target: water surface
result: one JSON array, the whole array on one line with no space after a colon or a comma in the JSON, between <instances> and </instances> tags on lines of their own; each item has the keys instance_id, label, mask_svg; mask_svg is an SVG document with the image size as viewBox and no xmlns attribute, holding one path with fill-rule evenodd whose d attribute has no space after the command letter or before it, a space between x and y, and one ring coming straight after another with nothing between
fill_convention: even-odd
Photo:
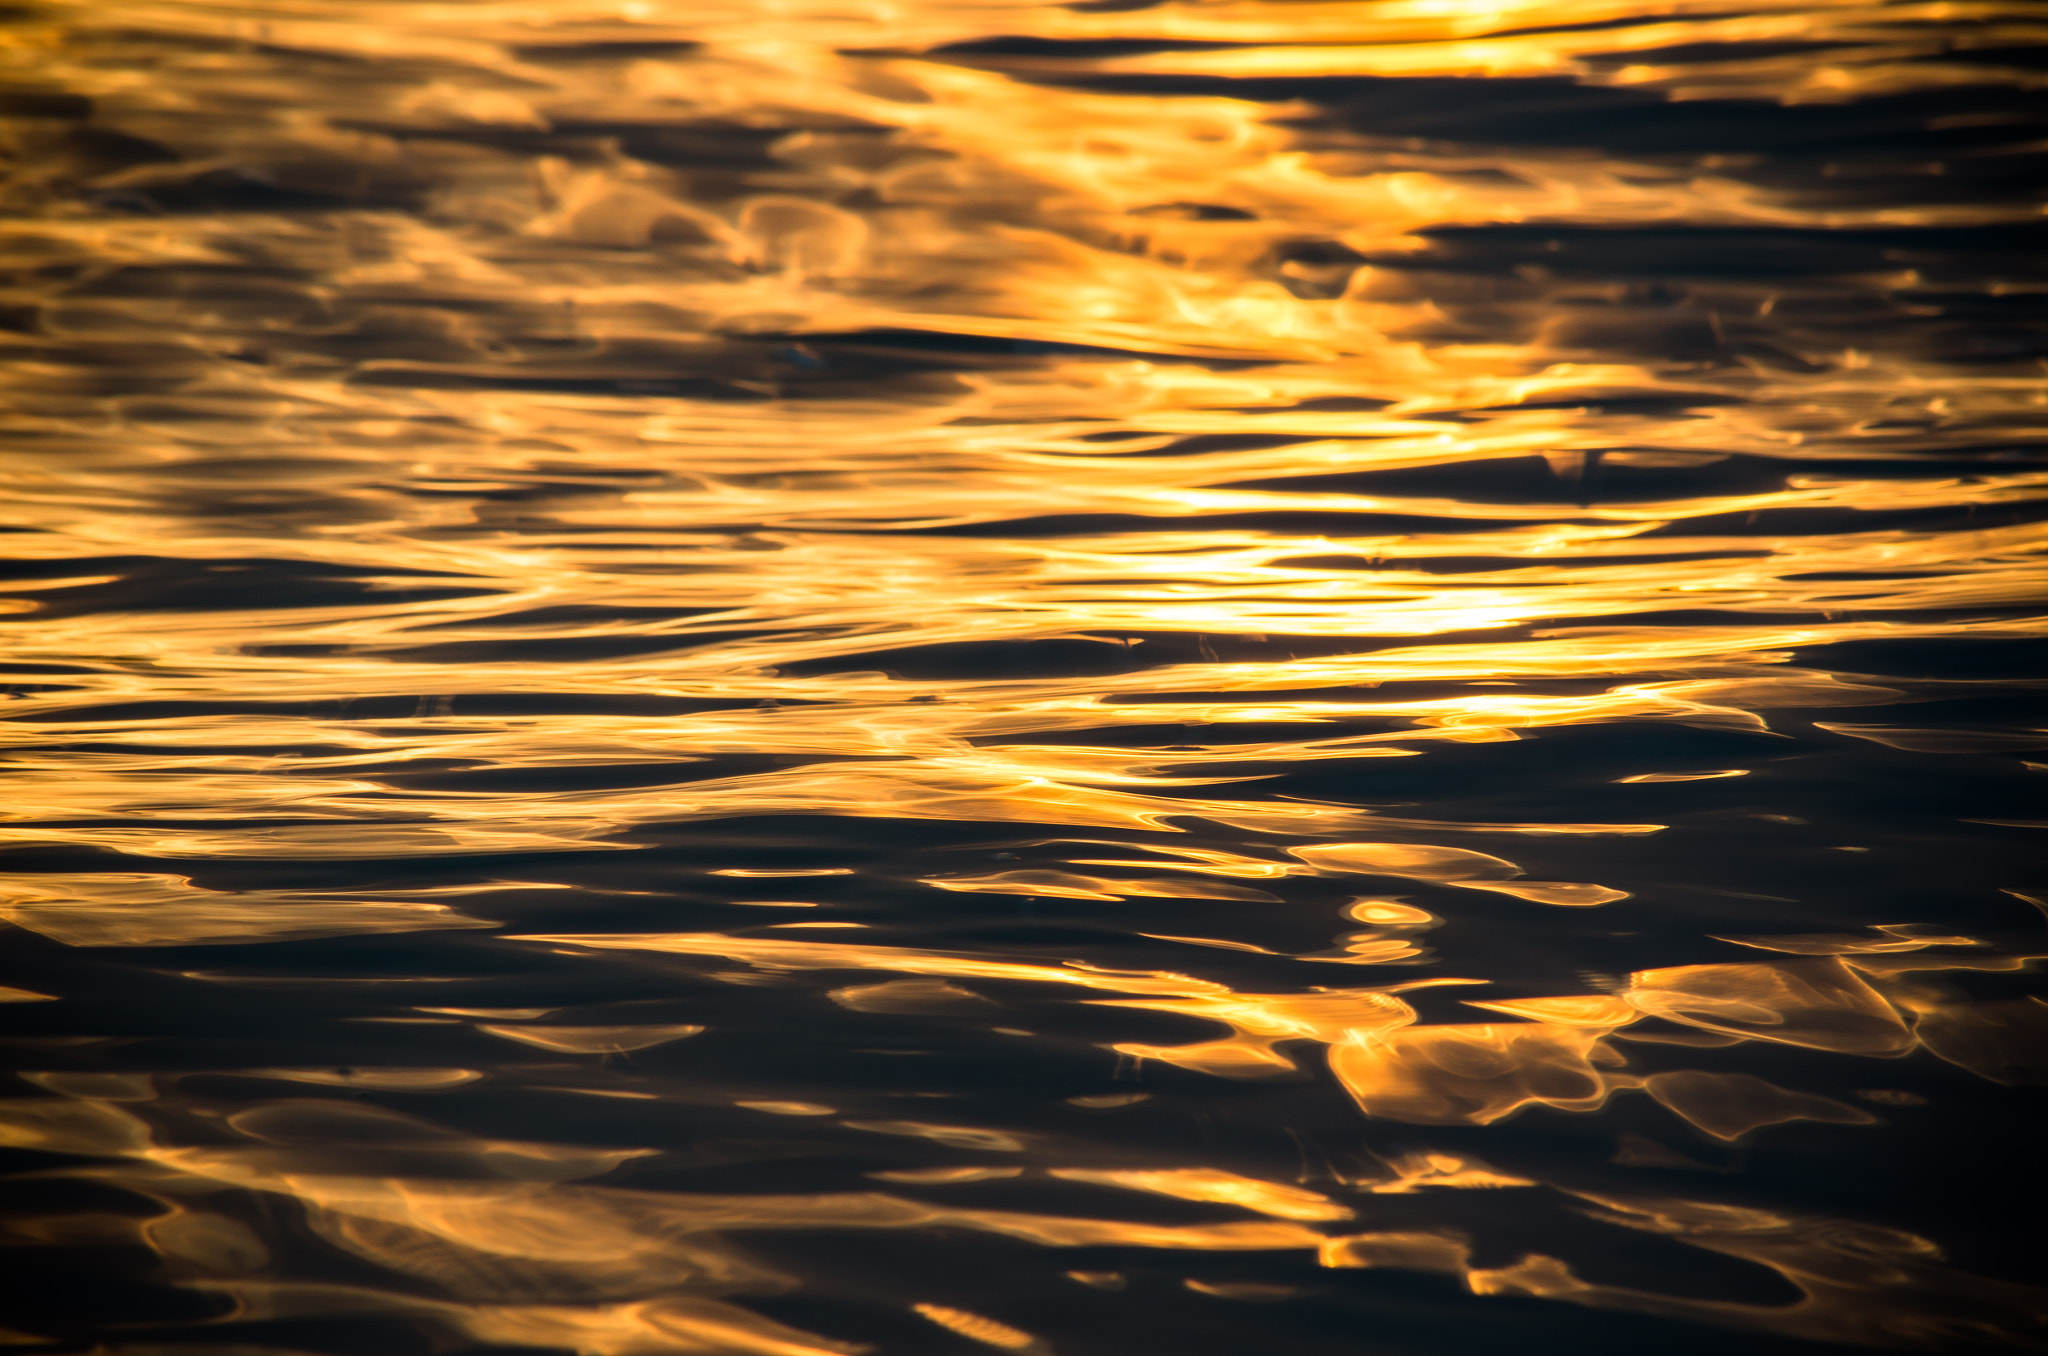
<instances>
[{"instance_id":1,"label":"water surface","mask_svg":"<svg viewBox=\"0 0 2048 1356\"><path fill-rule=\"evenodd\" d=\"M2048 1349L2038 1241L2048 888L2040 863L2044 362L2040 15L2025 4L1410 3L923 4L59 0L8 18L5 613L5 876L10 1344L100 1356L967 1353L1145 1356Z\"/></svg>"}]
</instances>

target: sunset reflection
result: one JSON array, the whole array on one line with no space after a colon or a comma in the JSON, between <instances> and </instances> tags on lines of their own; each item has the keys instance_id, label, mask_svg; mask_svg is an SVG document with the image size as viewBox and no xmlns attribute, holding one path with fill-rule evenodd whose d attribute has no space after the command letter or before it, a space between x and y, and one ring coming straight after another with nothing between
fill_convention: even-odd
<instances>
[{"instance_id":1,"label":"sunset reflection","mask_svg":"<svg viewBox=\"0 0 2048 1356\"><path fill-rule=\"evenodd\" d=\"M9 1216L29 1295L0 1338L29 1352L571 1351L587 1356L1323 1351L1492 1349L1508 1329L1543 1350L2039 1349L2048 1305L2022 1200L2040 1176L2019 1090L2048 1082L2039 809L2043 527L2039 11L2013 2L1302 0L844 5L601 0L33 0L5 21L5 365L6 876Z\"/></svg>"}]
</instances>

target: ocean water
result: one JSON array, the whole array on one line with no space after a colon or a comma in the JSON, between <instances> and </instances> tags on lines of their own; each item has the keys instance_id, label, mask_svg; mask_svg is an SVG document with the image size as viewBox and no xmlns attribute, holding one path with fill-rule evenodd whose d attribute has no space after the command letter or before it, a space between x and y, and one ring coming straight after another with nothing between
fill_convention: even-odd
<instances>
[{"instance_id":1,"label":"ocean water","mask_svg":"<svg viewBox=\"0 0 2048 1356\"><path fill-rule=\"evenodd\" d=\"M998 0L29 0L0 19L4 202L0 982L6 1345L69 1356L961 1356L1466 1356L2048 1350L2041 1251L2048 877L2042 865L2048 390L2042 14L2019 2L1241 0L1037 5Z\"/></svg>"}]
</instances>

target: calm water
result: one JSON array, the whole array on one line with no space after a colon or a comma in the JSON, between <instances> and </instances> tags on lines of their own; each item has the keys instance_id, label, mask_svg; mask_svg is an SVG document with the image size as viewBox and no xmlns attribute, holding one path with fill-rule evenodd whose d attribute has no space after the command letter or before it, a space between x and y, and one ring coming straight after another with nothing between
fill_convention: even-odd
<instances>
[{"instance_id":1,"label":"calm water","mask_svg":"<svg viewBox=\"0 0 2048 1356\"><path fill-rule=\"evenodd\" d=\"M99 1356L960 1356L1290 1356L2048 1350L2040 1253L2048 876L2040 861L2044 591L2043 24L2032 6L1572 0L1089 3L598 0L55 0L9 11L5 256L5 903L7 1344Z\"/></svg>"}]
</instances>

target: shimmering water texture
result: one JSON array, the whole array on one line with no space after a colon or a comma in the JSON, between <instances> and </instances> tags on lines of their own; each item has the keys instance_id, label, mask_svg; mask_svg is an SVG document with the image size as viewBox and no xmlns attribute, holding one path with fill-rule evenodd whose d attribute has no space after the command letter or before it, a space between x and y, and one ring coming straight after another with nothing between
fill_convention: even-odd
<instances>
[{"instance_id":1,"label":"shimmering water texture","mask_svg":"<svg viewBox=\"0 0 2048 1356\"><path fill-rule=\"evenodd\" d=\"M4 637L7 1090L0 1104L13 1348L101 1356L959 1356L1290 1356L2048 1350L2040 1252L2048 875L2041 869L2044 362L2042 11L2010 0L1329 0L1022 5L1003 0L32 1L6 18Z\"/></svg>"}]
</instances>

